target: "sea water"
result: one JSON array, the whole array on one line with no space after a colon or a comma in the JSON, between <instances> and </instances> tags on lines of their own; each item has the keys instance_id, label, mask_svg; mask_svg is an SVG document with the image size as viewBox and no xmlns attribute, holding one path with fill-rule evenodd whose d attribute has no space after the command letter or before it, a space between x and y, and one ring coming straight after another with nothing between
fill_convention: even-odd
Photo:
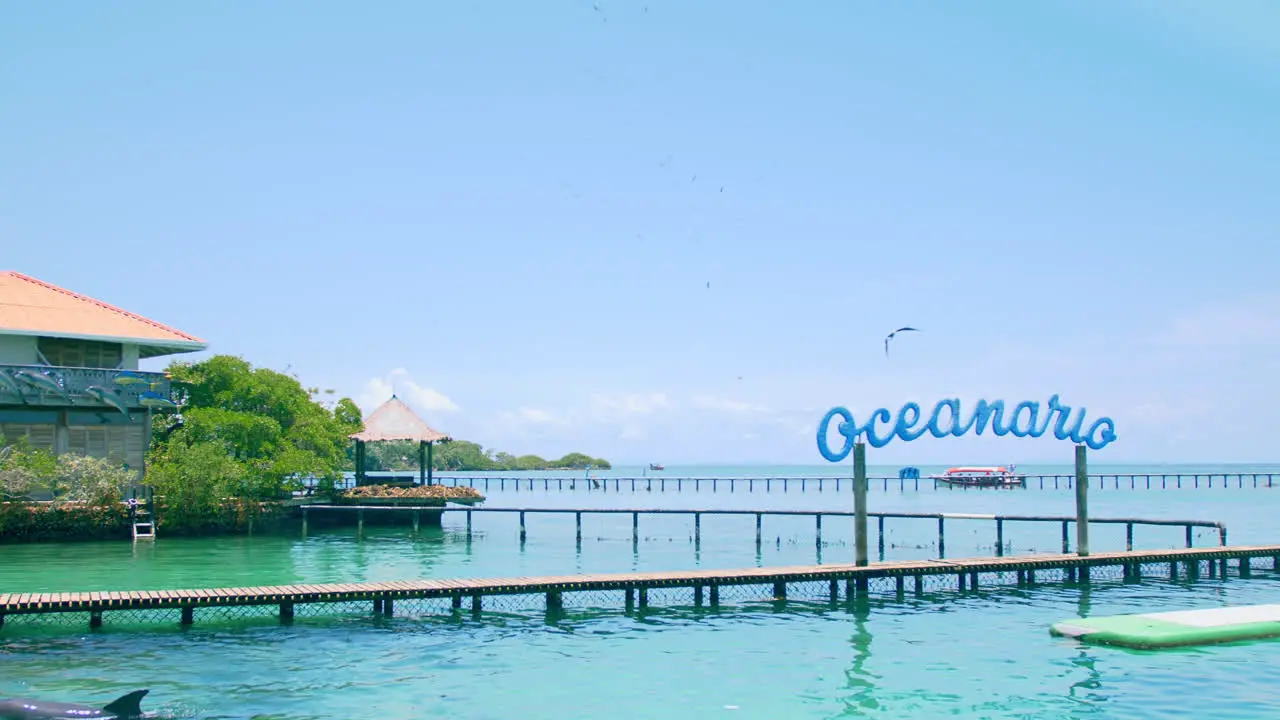
<instances>
[{"instance_id":1,"label":"sea water","mask_svg":"<svg viewBox=\"0 0 1280 720\"><path fill-rule=\"evenodd\" d=\"M291 627L254 619L201 621L191 628L116 626L100 630L8 624L0 634L0 694L103 703L138 686L152 689L143 706L170 716L201 718L372 718L437 716L468 718L621 718L1052 717L1266 717L1280 702L1268 671L1280 651L1280 642L1263 641L1155 653L1090 647L1048 635L1049 624L1070 617L1280 601L1276 575L1257 571L1254 577L1175 584L1149 579L1137 585L1101 582L1089 587L986 588L978 594L936 593L828 606L820 602L729 604L719 609L657 606L627 615L621 608L569 609L565 617L546 618L536 597L524 605L494 601L481 616L419 615L409 610L390 619L363 614L300 617ZM634 542L630 515L584 515L582 543L576 542L573 516L527 515L527 541L520 543L516 514L475 513L468 535L463 512L450 510L441 529L346 528L298 534L190 540L164 536L153 543L77 543L0 546L0 592L150 589L555 574L844 562L852 559L851 520L826 518L819 546L812 518L766 516L757 546L753 516L704 516L696 539L691 516L643 516ZM751 491L684 487L682 491L557 489L489 490L486 506L636 508L849 510L851 488L829 482ZM1275 542L1272 508L1279 490L1202 480L1200 488L1154 489L1090 489L1091 515L1223 521L1234 544ZM1075 499L1072 490L936 490L922 480L921 490L874 487L868 501L874 511L1071 515ZM936 556L936 520L887 520L885 559ZM947 524L947 557L989 556L995 552L993 522L954 519ZM1008 523L1005 528L1006 552L1058 552L1062 541L1058 524ZM1136 548L1181 547L1183 528L1138 528ZM813 469L699 468L697 474L713 476L811 474ZM1124 526L1092 526L1093 550L1123 549ZM1195 545L1217 544L1216 529L1199 529ZM1269 472L1273 468L1222 468L1198 472ZM672 466L663 476L694 474Z\"/></svg>"}]
</instances>

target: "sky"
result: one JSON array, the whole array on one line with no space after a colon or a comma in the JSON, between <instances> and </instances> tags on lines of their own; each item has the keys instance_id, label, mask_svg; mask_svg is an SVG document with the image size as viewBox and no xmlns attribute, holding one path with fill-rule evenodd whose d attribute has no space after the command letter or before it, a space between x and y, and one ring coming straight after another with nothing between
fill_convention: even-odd
<instances>
[{"instance_id":1,"label":"sky","mask_svg":"<svg viewBox=\"0 0 1280 720\"><path fill-rule=\"evenodd\" d=\"M210 353L233 354L353 398L368 412L395 391L439 430L503 451L554 456L577 450L621 463L824 463L814 441L821 415L838 404L864 419L873 409L948 398L1061 401L1115 421L1118 440L1092 455L1100 462L1274 461L1280 414L1280 243L1280 6L1267 0L994 3L548 0L541 2L351 4L317 0L268 3L3 3L0 13L0 265L123 307L207 340ZM893 443L872 453L877 463L1070 462L1069 441L986 436ZM883 337L904 324L922 329L896 337L886 357Z\"/></svg>"}]
</instances>

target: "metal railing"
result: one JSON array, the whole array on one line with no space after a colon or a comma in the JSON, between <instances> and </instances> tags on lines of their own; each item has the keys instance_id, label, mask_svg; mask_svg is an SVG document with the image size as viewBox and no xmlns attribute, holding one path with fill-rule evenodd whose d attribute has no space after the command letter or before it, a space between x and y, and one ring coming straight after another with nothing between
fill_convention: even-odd
<instances>
[{"instance_id":1,"label":"metal railing","mask_svg":"<svg viewBox=\"0 0 1280 720\"><path fill-rule=\"evenodd\" d=\"M469 539L473 531L473 513L514 513L519 515L519 539L524 543L528 536L526 517L530 515L575 515L575 541L582 541L582 519L584 515L632 515L632 543L639 543L639 518L643 515L665 515L692 516L694 520L694 543L700 546L702 516L755 516L755 541L758 546L762 544L763 517L812 517L815 524L815 545L822 547L823 518L853 518L853 511L807 510L672 509L624 508L488 508L464 507L446 511L464 513L466 518L466 534ZM885 523L886 519L935 520L937 525L938 558L945 558L946 524L948 520L980 520L993 522L995 533L995 554L1003 557L1005 544L1005 524L1011 522L1060 523L1062 532L1062 553L1070 553L1070 529L1077 519L1072 516L945 513L868 512L867 517L876 519L879 553L882 560L885 553ZM1128 518L1088 518L1089 525L1124 525L1126 529L1126 550L1133 550L1135 527L1185 527L1185 547L1193 548L1194 528L1217 529L1220 546L1227 545L1227 528L1223 522L1198 520ZM362 529L364 511L390 512L447 512L442 508L427 508L407 506L351 505L315 505L299 506L303 512L328 511L356 513Z\"/></svg>"},{"instance_id":2,"label":"metal railing","mask_svg":"<svg viewBox=\"0 0 1280 720\"><path fill-rule=\"evenodd\" d=\"M114 368L72 367L64 366L0 364L0 396L10 404L19 403L24 406L47 407L73 407L77 409L96 410L100 408L136 410L146 407L141 393L148 392L157 397L168 399L171 393L170 377L164 373Z\"/></svg>"}]
</instances>

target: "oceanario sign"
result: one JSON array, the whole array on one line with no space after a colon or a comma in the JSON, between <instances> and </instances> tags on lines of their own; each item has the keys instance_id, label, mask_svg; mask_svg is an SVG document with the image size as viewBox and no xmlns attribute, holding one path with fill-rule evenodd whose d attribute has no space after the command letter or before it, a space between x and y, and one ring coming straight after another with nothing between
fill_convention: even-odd
<instances>
[{"instance_id":1,"label":"oceanario sign","mask_svg":"<svg viewBox=\"0 0 1280 720\"><path fill-rule=\"evenodd\" d=\"M817 437L818 448L823 457L830 462L840 462L849 455L855 445L865 434L867 443L876 448L884 447L895 437L905 442L913 441L928 433L936 438L961 437L971 430L980 436L989 425L996 436L1039 437L1045 434L1052 424L1054 437L1100 450L1116 440L1115 423L1109 417L1098 417L1082 435L1086 408L1079 407L1072 423L1070 406L1062 405L1056 393L1050 397L1042 415L1040 402L1023 401L1014 406L1005 423L1006 406L1003 400L992 401L978 400L967 422L962 422L961 401L953 398L941 400L936 404L924 424L919 424L926 416L916 402L905 403L895 416L887 409L879 408L871 413L865 424L859 425L849 410L843 407L834 407L827 412L818 426ZM841 420L836 430L846 439L838 452L832 452L828 442L828 434L831 423L838 416ZM876 422L881 423L885 434L877 434Z\"/></svg>"}]
</instances>

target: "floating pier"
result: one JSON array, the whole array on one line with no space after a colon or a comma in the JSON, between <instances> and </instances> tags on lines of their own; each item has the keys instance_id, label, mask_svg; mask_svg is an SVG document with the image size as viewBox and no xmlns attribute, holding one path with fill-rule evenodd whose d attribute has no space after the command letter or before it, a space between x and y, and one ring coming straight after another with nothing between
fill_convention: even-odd
<instances>
[{"instance_id":1,"label":"floating pier","mask_svg":"<svg viewBox=\"0 0 1280 720\"><path fill-rule=\"evenodd\" d=\"M1280 605L1272 604L1174 611L1074 619L1060 622L1051 626L1050 633L1055 636L1074 638L1086 643L1148 649L1190 646L1275 637L1280 636Z\"/></svg>"},{"instance_id":2,"label":"floating pier","mask_svg":"<svg viewBox=\"0 0 1280 720\"><path fill-rule=\"evenodd\" d=\"M0 628L6 622L72 615L86 620L90 628L102 627L105 616L128 613L134 621L194 623L196 611L235 607L260 608L286 622L293 620L296 609L324 605L331 611L394 614L396 603L447 603L446 613L460 610L465 599L473 613L479 613L485 601L518 596L544 601L549 613L563 609L568 598L586 597L598 607L623 605L627 610L649 606L652 594L672 590L691 591L693 606L720 605L724 594L747 595L751 600L779 602L794 598L838 602L874 592L921 594L938 590L974 591L985 584L1029 586L1058 579L1071 583L1085 583L1109 577L1131 582L1152 577L1195 580L1207 562L1209 576L1227 577L1231 560L1239 577L1250 577L1254 559L1270 558L1270 570L1280 570L1280 545L1108 553L874 563L867 565L842 564L726 570L707 570L488 579L436 579L396 582L170 590L13 594L0 595Z\"/></svg>"}]
</instances>

